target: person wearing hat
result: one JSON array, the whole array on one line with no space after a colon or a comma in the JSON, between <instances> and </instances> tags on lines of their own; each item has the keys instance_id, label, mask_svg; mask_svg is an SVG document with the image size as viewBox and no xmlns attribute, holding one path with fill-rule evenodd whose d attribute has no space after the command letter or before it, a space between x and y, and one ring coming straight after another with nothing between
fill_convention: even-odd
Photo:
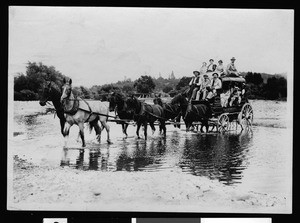
<instances>
[{"instance_id":1,"label":"person wearing hat","mask_svg":"<svg viewBox=\"0 0 300 223\"><path fill-rule=\"evenodd\" d=\"M216 68L216 64L214 64L214 60L212 59L209 60L209 65L207 67L207 72L206 72L208 75L210 79L212 79L212 75L214 72Z\"/></svg>"},{"instance_id":2,"label":"person wearing hat","mask_svg":"<svg viewBox=\"0 0 300 223\"><path fill-rule=\"evenodd\" d=\"M236 59L234 58L236 57L232 57L231 59L231 63L228 64L226 70L228 76L239 76L239 74L236 68L234 63Z\"/></svg>"},{"instance_id":3,"label":"person wearing hat","mask_svg":"<svg viewBox=\"0 0 300 223\"><path fill-rule=\"evenodd\" d=\"M213 73L213 77L211 85L208 93L206 98L209 99L210 99L217 95L217 90L222 88L222 82L219 78L218 75L219 77L218 73Z\"/></svg>"},{"instance_id":4,"label":"person wearing hat","mask_svg":"<svg viewBox=\"0 0 300 223\"><path fill-rule=\"evenodd\" d=\"M200 88L196 95L196 100L200 100L200 97L202 93L202 100L204 100L206 98L209 87L210 89L211 83L211 82L207 74L204 74L203 79L201 83Z\"/></svg>"},{"instance_id":5,"label":"person wearing hat","mask_svg":"<svg viewBox=\"0 0 300 223\"><path fill-rule=\"evenodd\" d=\"M193 71L194 76L189 83L190 88L189 91L188 96L189 94L189 98L193 100L195 98L196 94L197 91L199 90L201 82L200 73L199 71Z\"/></svg>"},{"instance_id":6,"label":"person wearing hat","mask_svg":"<svg viewBox=\"0 0 300 223\"><path fill-rule=\"evenodd\" d=\"M218 64L215 71L220 75L218 76L222 76L226 74L224 73L225 71L224 64L223 66L223 62L224 61L220 60L219 59Z\"/></svg>"}]
</instances>

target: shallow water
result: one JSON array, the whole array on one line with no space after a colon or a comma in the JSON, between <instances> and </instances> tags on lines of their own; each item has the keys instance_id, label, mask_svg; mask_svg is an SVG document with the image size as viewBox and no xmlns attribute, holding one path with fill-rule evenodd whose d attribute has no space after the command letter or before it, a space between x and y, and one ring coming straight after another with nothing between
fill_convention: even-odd
<instances>
[{"instance_id":1,"label":"shallow water","mask_svg":"<svg viewBox=\"0 0 300 223\"><path fill-rule=\"evenodd\" d=\"M97 143L94 132L90 133L86 127L85 133L87 146L83 149L80 142L76 141L78 133L78 127L72 127L67 149L63 147L65 141L60 133L59 119L50 113L45 114L46 108L39 106L37 102L14 102L14 111L13 130L9 148L13 154L38 166L44 165L53 167L66 166L84 171L142 171L146 172L155 171L178 171L198 176L202 176L219 181L228 186L256 191L264 193L286 195L290 189L290 179L292 154L291 149L291 140L285 117L286 113L286 102L260 101L251 101L254 111L254 121L252 131L231 131L223 134L217 133L211 133L205 134L186 132L184 126L176 130L172 125L168 125L166 138L159 135L158 130L152 135L148 129L149 137L147 141L136 138L135 131L136 127L128 126L128 138L124 140L121 127L113 122L110 122L112 145L107 144L105 130L103 131L101 145ZM143 136L142 128L139 136Z\"/></svg>"}]
</instances>

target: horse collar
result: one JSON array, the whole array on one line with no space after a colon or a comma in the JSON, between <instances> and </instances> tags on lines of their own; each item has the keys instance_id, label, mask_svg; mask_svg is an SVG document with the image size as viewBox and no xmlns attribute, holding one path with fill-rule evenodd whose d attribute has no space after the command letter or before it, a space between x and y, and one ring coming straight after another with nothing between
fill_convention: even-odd
<instances>
[{"instance_id":1,"label":"horse collar","mask_svg":"<svg viewBox=\"0 0 300 223\"><path fill-rule=\"evenodd\" d=\"M64 104L63 108L64 106L64 113L71 115L75 115L77 112L79 108L79 101L76 96L74 99L65 99L63 100L69 101L73 101L73 105L71 109L67 110L65 104Z\"/></svg>"}]
</instances>

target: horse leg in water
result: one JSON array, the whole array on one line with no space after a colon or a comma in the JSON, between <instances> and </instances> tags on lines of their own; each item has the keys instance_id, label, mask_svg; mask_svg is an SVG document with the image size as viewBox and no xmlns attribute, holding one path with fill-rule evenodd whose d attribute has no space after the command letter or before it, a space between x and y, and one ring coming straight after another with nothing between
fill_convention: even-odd
<instances>
[{"instance_id":1,"label":"horse leg in water","mask_svg":"<svg viewBox=\"0 0 300 223\"><path fill-rule=\"evenodd\" d=\"M175 119L175 121L176 123L180 123L180 118L181 118L179 114ZM175 128L179 128L180 130L180 124L176 124L174 126Z\"/></svg>"},{"instance_id":2,"label":"horse leg in water","mask_svg":"<svg viewBox=\"0 0 300 223\"><path fill-rule=\"evenodd\" d=\"M127 129L128 125L127 123L122 123L122 128L123 134L126 136L123 138L127 138L128 137L127 133Z\"/></svg>"},{"instance_id":3,"label":"horse leg in water","mask_svg":"<svg viewBox=\"0 0 300 223\"><path fill-rule=\"evenodd\" d=\"M126 136L126 139L128 137L127 130L127 129L129 125L130 124L125 123L124 126L124 132Z\"/></svg>"},{"instance_id":4,"label":"horse leg in water","mask_svg":"<svg viewBox=\"0 0 300 223\"><path fill-rule=\"evenodd\" d=\"M106 121L107 120L100 120L100 121L102 125L106 130L107 134L107 141L110 145L111 144L110 135L110 128Z\"/></svg>"},{"instance_id":5,"label":"horse leg in water","mask_svg":"<svg viewBox=\"0 0 300 223\"><path fill-rule=\"evenodd\" d=\"M147 140L147 121L144 121L143 125L144 127L144 132L145 140Z\"/></svg>"},{"instance_id":6,"label":"horse leg in water","mask_svg":"<svg viewBox=\"0 0 300 223\"><path fill-rule=\"evenodd\" d=\"M206 128L206 132L208 132L208 128L209 128L208 124L208 120L207 119L203 119L201 125L201 130L200 128L201 133L203 133L203 129L204 125Z\"/></svg>"},{"instance_id":7,"label":"horse leg in water","mask_svg":"<svg viewBox=\"0 0 300 223\"><path fill-rule=\"evenodd\" d=\"M84 123L83 122L79 122L78 124L80 131L79 132L81 137L82 143L82 147L85 147L86 146L84 136Z\"/></svg>"},{"instance_id":8,"label":"horse leg in water","mask_svg":"<svg viewBox=\"0 0 300 223\"><path fill-rule=\"evenodd\" d=\"M153 135L156 129L155 130L154 122L149 122L149 124L152 130L152 135ZM161 128L160 126L160 130L161 132Z\"/></svg>"},{"instance_id":9,"label":"horse leg in water","mask_svg":"<svg viewBox=\"0 0 300 223\"><path fill-rule=\"evenodd\" d=\"M163 129L163 133L165 137L166 135L166 128L165 121L164 120L160 120L160 127L162 131Z\"/></svg>"},{"instance_id":10,"label":"horse leg in water","mask_svg":"<svg viewBox=\"0 0 300 223\"><path fill-rule=\"evenodd\" d=\"M66 122L64 126L63 135L65 139L65 143L64 147L67 147L68 137L69 139L69 132L70 128L72 125L67 122Z\"/></svg>"},{"instance_id":11,"label":"horse leg in water","mask_svg":"<svg viewBox=\"0 0 300 223\"><path fill-rule=\"evenodd\" d=\"M99 143L101 142L101 133L102 129L100 127L98 123L98 120L96 119L89 123L90 125L90 127L91 131L93 126L94 128L94 129L96 133L96 138Z\"/></svg>"},{"instance_id":12,"label":"horse leg in water","mask_svg":"<svg viewBox=\"0 0 300 223\"><path fill-rule=\"evenodd\" d=\"M137 128L136 133L138 137L138 139L140 139L139 132L141 126L141 122L137 122Z\"/></svg>"},{"instance_id":13,"label":"horse leg in water","mask_svg":"<svg viewBox=\"0 0 300 223\"><path fill-rule=\"evenodd\" d=\"M61 132L64 137L64 128L66 120L64 118L60 118Z\"/></svg>"}]
</instances>

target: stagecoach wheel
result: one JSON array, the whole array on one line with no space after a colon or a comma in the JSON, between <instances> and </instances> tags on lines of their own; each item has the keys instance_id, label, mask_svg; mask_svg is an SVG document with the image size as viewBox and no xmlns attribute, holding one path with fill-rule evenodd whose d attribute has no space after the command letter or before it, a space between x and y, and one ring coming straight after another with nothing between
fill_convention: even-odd
<instances>
[{"instance_id":1,"label":"stagecoach wheel","mask_svg":"<svg viewBox=\"0 0 300 223\"><path fill-rule=\"evenodd\" d=\"M240 118L239 122L241 125L245 125L247 127L252 127L253 117L253 111L252 107L249 103L245 103L243 106L239 115L239 120Z\"/></svg>"},{"instance_id":2,"label":"stagecoach wheel","mask_svg":"<svg viewBox=\"0 0 300 223\"><path fill-rule=\"evenodd\" d=\"M223 132L228 130L229 126L229 118L227 114L221 114L218 119L218 129L216 129L220 132Z\"/></svg>"}]
</instances>

